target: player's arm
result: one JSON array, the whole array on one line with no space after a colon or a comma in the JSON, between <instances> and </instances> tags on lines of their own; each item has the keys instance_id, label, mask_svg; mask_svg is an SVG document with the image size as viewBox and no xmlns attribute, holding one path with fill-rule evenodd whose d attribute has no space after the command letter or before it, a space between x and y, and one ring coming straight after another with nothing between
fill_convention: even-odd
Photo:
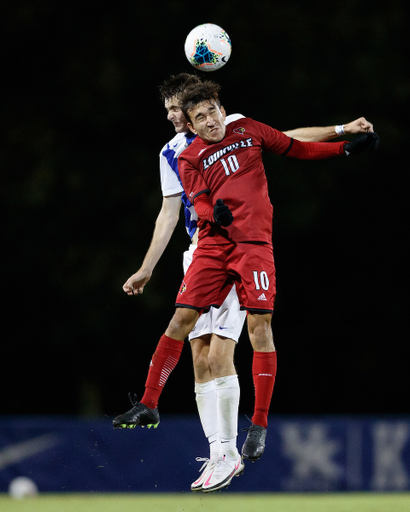
<instances>
[{"instance_id":1,"label":"player's arm","mask_svg":"<svg viewBox=\"0 0 410 512\"><path fill-rule=\"evenodd\" d=\"M143 293L144 286L149 280L155 267L162 255L169 242L178 222L181 204L181 194L176 194L171 196L163 197L162 207L157 217L151 243L139 270L129 278L123 286L123 290L129 295Z\"/></svg>"},{"instance_id":2,"label":"player's arm","mask_svg":"<svg viewBox=\"0 0 410 512\"><path fill-rule=\"evenodd\" d=\"M341 155L347 156L369 150L376 150L379 144L379 137L375 132L358 135L349 142L344 141L340 142L301 142L295 139L290 139L286 137L290 142L287 150L282 155L307 160L316 160L325 159Z\"/></svg>"},{"instance_id":3,"label":"player's arm","mask_svg":"<svg viewBox=\"0 0 410 512\"><path fill-rule=\"evenodd\" d=\"M194 202L195 210L199 217L207 221L212 223L216 223L222 227L226 227L230 225L233 220L233 216L229 207L225 205L222 199L217 199L215 205L212 205L206 193L202 193L196 197Z\"/></svg>"},{"instance_id":4,"label":"player's arm","mask_svg":"<svg viewBox=\"0 0 410 512\"><path fill-rule=\"evenodd\" d=\"M208 194L210 191L207 184L199 172L190 161L187 161L183 153L179 158L179 170L182 183L187 195L193 203L198 217L204 221L217 224L223 227L229 226L233 220L232 214L228 206L224 204L222 199L217 199L215 205L211 204Z\"/></svg>"},{"instance_id":5,"label":"player's arm","mask_svg":"<svg viewBox=\"0 0 410 512\"><path fill-rule=\"evenodd\" d=\"M373 132L373 125L363 117L361 117L349 123L341 125L336 125L324 127L310 127L300 128L283 132L287 136L303 142L323 142L345 134L358 134L362 133Z\"/></svg>"}]
</instances>

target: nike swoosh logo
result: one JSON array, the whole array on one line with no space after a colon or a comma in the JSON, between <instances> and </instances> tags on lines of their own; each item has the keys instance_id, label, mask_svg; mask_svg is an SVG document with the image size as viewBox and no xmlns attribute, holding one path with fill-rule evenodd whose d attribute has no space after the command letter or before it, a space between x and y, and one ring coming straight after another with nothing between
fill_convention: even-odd
<instances>
[{"instance_id":1,"label":"nike swoosh logo","mask_svg":"<svg viewBox=\"0 0 410 512\"><path fill-rule=\"evenodd\" d=\"M233 476L240 466L240 460L235 466L233 471L231 472L231 476Z\"/></svg>"},{"instance_id":2,"label":"nike swoosh logo","mask_svg":"<svg viewBox=\"0 0 410 512\"><path fill-rule=\"evenodd\" d=\"M205 486L209 484L211 478L214 472L213 470L212 472L209 476L204 485L205 485Z\"/></svg>"},{"instance_id":3,"label":"nike swoosh logo","mask_svg":"<svg viewBox=\"0 0 410 512\"><path fill-rule=\"evenodd\" d=\"M226 327L219 327L220 330L225 330L229 328Z\"/></svg>"},{"instance_id":4,"label":"nike swoosh logo","mask_svg":"<svg viewBox=\"0 0 410 512\"><path fill-rule=\"evenodd\" d=\"M0 450L0 470L29 458L35 455L48 450L62 442L56 434L50 433L35 438L10 445Z\"/></svg>"}]
</instances>

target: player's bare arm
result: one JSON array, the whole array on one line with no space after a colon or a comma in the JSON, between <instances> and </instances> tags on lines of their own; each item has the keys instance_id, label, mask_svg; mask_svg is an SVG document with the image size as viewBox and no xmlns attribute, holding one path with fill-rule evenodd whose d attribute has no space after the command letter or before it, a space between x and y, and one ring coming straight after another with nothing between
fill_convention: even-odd
<instances>
[{"instance_id":1,"label":"player's bare arm","mask_svg":"<svg viewBox=\"0 0 410 512\"><path fill-rule=\"evenodd\" d=\"M156 220L154 231L150 246L146 254L142 264L139 270L129 278L123 286L123 290L129 295L142 294L146 283L150 280L153 271L168 244L171 237L178 222L181 203L181 194L177 194L163 198L162 206Z\"/></svg>"},{"instance_id":2,"label":"player's bare arm","mask_svg":"<svg viewBox=\"0 0 410 512\"><path fill-rule=\"evenodd\" d=\"M324 127L310 127L300 128L283 132L288 136L303 142L323 142L340 136L344 134L349 134L353 135L362 133L373 132L373 124L368 121L363 117L361 117L347 124L335 125Z\"/></svg>"}]
</instances>

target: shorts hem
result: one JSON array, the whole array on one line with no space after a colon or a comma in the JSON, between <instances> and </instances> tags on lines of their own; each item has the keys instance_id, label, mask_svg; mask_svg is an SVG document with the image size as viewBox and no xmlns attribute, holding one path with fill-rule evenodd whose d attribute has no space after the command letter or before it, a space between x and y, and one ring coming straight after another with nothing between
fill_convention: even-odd
<instances>
[{"instance_id":1,"label":"shorts hem","mask_svg":"<svg viewBox=\"0 0 410 512\"><path fill-rule=\"evenodd\" d=\"M242 306L239 309L248 311L249 313L260 314L273 314L274 310L272 309L251 308L250 308Z\"/></svg>"},{"instance_id":2,"label":"shorts hem","mask_svg":"<svg viewBox=\"0 0 410 512\"><path fill-rule=\"evenodd\" d=\"M204 330L194 333L191 332L188 337L188 341L192 341L194 339L199 338L206 335L215 335L228 339L232 340L237 344L239 340L240 334L239 336L235 334L232 332L219 331L215 332L215 330L208 329L204 329Z\"/></svg>"},{"instance_id":3,"label":"shorts hem","mask_svg":"<svg viewBox=\"0 0 410 512\"><path fill-rule=\"evenodd\" d=\"M175 303L175 307L178 308L195 309L193 310L200 311L210 311L208 310L212 307L214 307L218 309L220 308L220 305L216 304L212 304L207 306L201 307L199 307L191 305L183 304L179 303Z\"/></svg>"}]
</instances>

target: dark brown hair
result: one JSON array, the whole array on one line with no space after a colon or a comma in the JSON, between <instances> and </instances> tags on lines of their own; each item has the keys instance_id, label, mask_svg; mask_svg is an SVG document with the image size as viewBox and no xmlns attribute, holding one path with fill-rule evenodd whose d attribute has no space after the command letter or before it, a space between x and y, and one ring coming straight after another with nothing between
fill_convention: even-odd
<instances>
[{"instance_id":1,"label":"dark brown hair","mask_svg":"<svg viewBox=\"0 0 410 512\"><path fill-rule=\"evenodd\" d=\"M193 86L201 83L200 77L194 74L184 73L179 73L181 74L171 76L168 80L164 81L162 85L159 87L161 99L164 104L166 100L170 99L176 95L180 95L187 87Z\"/></svg>"},{"instance_id":2,"label":"dark brown hair","mask_svg":"<svg viewBox=\"0 0 410 512\"><path fill-rule=\"evenodd\" d=\"M212 81L206 81L186 87L180 94L181 109L187 120L191 121L189 115L190 112L199 104L205 101L216 103L219 108L221 104L219 98L220 85Z\"/></svg>"}]
</instances>

